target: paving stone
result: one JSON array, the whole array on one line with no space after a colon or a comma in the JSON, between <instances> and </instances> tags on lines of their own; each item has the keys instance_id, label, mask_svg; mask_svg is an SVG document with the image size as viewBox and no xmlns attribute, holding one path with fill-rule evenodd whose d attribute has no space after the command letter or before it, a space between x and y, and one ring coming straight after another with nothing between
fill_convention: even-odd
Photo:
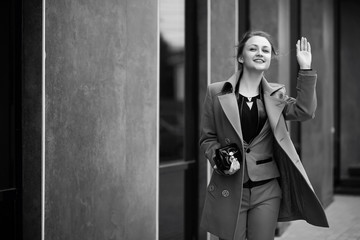
<instances>
[{"instance_id":1,"label":"paving stone","mask_svg":"<svg viewBox=\"0 0 360 240\"><path fill-rule=\"evenodd\" d=\"M334 195L334 202L330 204L325 211L329 222L330 228L322 228L313 226L303 221L293 221L283 234L279 237L276 237L275 240L360 240L360 196Z\"/></svg>"}]
</instances>

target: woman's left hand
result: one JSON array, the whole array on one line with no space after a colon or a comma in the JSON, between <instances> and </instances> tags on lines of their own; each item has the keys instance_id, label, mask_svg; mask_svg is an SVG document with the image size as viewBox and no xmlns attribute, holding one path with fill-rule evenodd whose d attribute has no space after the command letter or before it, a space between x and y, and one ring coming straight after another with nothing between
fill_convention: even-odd
<instances>
[{"instance_id":1,"label":"woman's left hand","mask_svg":"<svg viewBox=\"0 0 360 240\"><path fill-rule=\"evenodd\" d=\"M311 46L309 42L308 42L306 38L302 37L301 40L298 40L296 45L297 53L297 60L300 67L300 69L311 69L312 56L311 51Z\"/></svg>"},{"instance_id":2,"label":"woman's left hand","mask_svg":"<svg viewBox=\"0 0 360 240\"><path fill-rule=\"evenodd\" d=\"M234 158L232 162L229 170L224 170L224 173L228 175L232 175L237 172L240 168L240 164L236 158Z\"/></svg>"}]
</instances>

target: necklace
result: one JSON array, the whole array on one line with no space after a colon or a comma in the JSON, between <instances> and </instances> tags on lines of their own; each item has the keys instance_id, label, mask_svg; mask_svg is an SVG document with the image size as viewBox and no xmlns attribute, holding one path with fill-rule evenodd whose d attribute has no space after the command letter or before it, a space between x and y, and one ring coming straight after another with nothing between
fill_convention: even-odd
<instances>
[{"instance_id":1,"label":"necklace","mask_svg":"<svg viewBox=\"0 0 360 240\"><path fill-rule=\"evenodd\" d=\"M258 99L259 95L259 94L256 95L252 97L247 97L241 94L240 95L242 96L243 100L242 102L246 102L246 103L250 110L252 109L253 104L257 97Z\"/></svg>"}]
</instances>

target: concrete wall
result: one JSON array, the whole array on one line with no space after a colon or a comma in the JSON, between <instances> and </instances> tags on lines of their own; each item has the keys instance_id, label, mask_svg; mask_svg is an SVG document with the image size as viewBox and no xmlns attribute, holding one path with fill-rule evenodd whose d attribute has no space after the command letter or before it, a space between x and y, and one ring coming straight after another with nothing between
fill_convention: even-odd
<instances>
[{"instance_id":1,"label":"concrete wall","mask_svg":"<svg viewBox=\"0 0 360 240\"><path fill-rule=\"evenodd\" d=\"M45 31L46 65L45 72L46 90L45 131L45 239L156 239L157 194L157 81L157 1L114 1L62 1L50 0L46 2Z\"/></svg>"},{"instance_id":2,"label":"concrete wall","mask_svg":"<svg viewBox=\"0 0 360 240\"><path fill-rule=\"evenodd\" d=\"M333 0L325 0L319 1L305 0L301 2L301 35L306 36L311 41L313 61L312 68L317 70L318 74L317 91L318 106L315 119L305 122L301 126L301 147L302 161L316 192L320 200L326 205L332 201L333 191L333 174L334 152L334 85L335 79L334 44L334 27L335 21L333 4Z\"/></svg>"},{"instance_id":3,"label":"concrete wall","mask_svg":"<svg viewBox=\"0 0 360 240\"><path fill-rule=\"evenodd\" d=\"M215 82L227 80L230 76L234 74L235 70L236 56L236 47L238 43L237 34L237 23L236 25L237 16L236 18L237 8L236 1L232 0L224 0L220 1L210 1L211 11L210 16L211 16L210 20L211 28L209 29L211 34L210 37L210 51L209 55L210 59L211 82Z\"/></svg>"},{"instance_id":4,"label":"concrete wall","mask_svg":"<svg viewBox=\"0 0 360 240\"><path fill-rule=\"evenodd\" d=\"M208 32L208 7L207 9L208 0L197 0L197 5L202 7L197 7L197 15L198 47L198 68L198 102L198 126L200 126L202 110L203 110L203 100L204 102L207 87L208 73ZM204 157L204 154L198 150L198 184L199 188L198 197L198 217L201 216L204 203L207 185L207 161ZM198 230L198 239L206 239L207 234L205 230L199 227ZM198 219L198 226L200 226L200 217Z\"/></svg>"},{"instance_id":5,"label":"concrete wall","mask_svg":"<svg viewBox=\"0 0 360 240\"><path fill-rule=\"evenodd\" d=\"M278 36L279 32L278 28L279 24L279 2L272 0L250 0L249 5L250 30L259 30L264 31L268 33L272 36L274 43L274 47L278 50L279 46ZM266 79L271 82L279 82L279 64L278 57L273 56L269 70L264 74Z\"/></svg>"},{"instance_id":6,"label":"concrete wall","mask_svg":"<svg viewBox=\"0 0 360 240\"><path fill-rule=\"evenodd\" d=\"M359 93L360 91L360 74L358 70L359 65L357 59L360 53L360 48L358 47L358 40L360 36L360 31L357 25L360 21L360 17L359 13L360 7L360 3L354 0L348 1L341 1L340 26L341 30L340 39L340 46L342 50L340 54L340 92L339 92L341 101L340 112L340 132L341 136L340 141L340 159L341 179L348 178L348 167L355 164L360 164L360 153L359 149L360 135L360 129L358 125L360 121L360 111L359 107L360 97Z\"/></svg>"}]
</instances>

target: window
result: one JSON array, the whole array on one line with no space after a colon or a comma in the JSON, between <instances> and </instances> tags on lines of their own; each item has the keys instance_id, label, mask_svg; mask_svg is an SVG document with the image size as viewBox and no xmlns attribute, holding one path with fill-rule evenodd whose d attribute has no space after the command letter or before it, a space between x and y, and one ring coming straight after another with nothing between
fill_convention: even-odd
<instances>
[{"instance_id":1,"label":"window","mask_svg":"<svg viewBox=\"0 0 360 240\"><path fill-rule=\"evenodd\" d=\"M191 77L195 75L196 66L193 48L195 41L191 38L195 19L190 13L192 2L183 0L160 0L160 92L160 165L159 228L159 239L193 239L197 230L197 176L195 155L197 156L196 148L198 135L196 114L197 98L197 82Z\"/></svg>"}]
</instances>

